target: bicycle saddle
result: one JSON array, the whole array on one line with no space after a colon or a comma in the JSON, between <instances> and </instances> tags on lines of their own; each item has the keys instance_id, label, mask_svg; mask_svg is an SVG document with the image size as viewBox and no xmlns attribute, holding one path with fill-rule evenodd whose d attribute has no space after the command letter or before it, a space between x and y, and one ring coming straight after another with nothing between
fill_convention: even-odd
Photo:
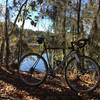
<instances>
[{"instance_id":1,"label":"bicycle saddle","mask_svg":"<svg viewBox=\"0 0 100 100\"><path fill-rule=\"evenodd\" d=\"M44 37L38 37L37 40L38 43L41 44L44 42Z\"/></svg>"}]
</instances>

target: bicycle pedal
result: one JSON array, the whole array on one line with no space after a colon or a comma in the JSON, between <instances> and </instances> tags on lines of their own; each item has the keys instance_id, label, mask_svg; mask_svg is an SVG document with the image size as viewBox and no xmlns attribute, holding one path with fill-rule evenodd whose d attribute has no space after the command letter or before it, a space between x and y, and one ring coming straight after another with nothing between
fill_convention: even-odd
<instances>
[{"instance_id":1,"label":"bicycle pedal","mask_svg":"<svg viewBox=\"0 0 100 100\"><path fill-rule=\"evenodd\" d=\"M51 76L48 76L49 81L50 80L53 80L55 78Z\"/></svg>"}]
</instances>

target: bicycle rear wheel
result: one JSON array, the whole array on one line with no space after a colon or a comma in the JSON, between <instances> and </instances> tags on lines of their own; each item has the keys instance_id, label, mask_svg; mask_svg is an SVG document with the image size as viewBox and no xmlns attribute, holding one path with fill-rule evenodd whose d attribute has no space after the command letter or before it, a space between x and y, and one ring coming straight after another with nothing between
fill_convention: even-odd
<instances>
[{"instance_id":1,"label":"bicycle rear wheel","mask_svg":"<svg viewBox=\"0 0 100 100\"><path fill-rule=\"evenodd\" d=\"M65 77L66 81L70 88L76 92L89 92L95 89L97 86L99 82L100 78L100 72L98 64L91 58L86 56L80 56L80 64L77 64L77 62L75 58L71 59L68 63L68 64L65 69Z\"/></svg>"},{"instance_id":2,"label":"bicycle rear wheel","mask_svg":"<svg viewBox=\"0 0 100 100\"><path fill-rule=\"evenodd\" d=\"M44 82L47 76L48 71L48 67L46 62L44 58L43 57L39 55L34 53L29 53L31 54L28 54L22 57L19 63L19 75L21 80L26 84L32 86L37 86Z\"/></svg>"}]
</instances>

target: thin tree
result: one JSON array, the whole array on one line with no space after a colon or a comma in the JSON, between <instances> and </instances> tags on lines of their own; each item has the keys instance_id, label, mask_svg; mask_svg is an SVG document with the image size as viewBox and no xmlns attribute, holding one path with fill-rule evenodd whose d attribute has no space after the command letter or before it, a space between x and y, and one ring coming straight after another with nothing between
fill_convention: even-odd
<instances>
[{"instance_id":1,"label":"thin tree","mask_svg":"<svg viewBox=\"0 0 100 100\"><path fill-rule=\"evenodd\" d=\"M8 67L9 59L9 42L8 29L8 23L9 11L7 6L8 4L8 0L6 0L6 7L5 20L5 36L6 48L6 54L5 58L6 68Z\"/></svg>"},{"instance_id":2,"label":"thin tree","mask_svg":"<svg viewBox=\"0 0 100 100\"><path fill-rule=\"evenodd\" d=\"M6 4L5 8L6 6L5 19L5 30L4 34L5 32L4 37L2 40L1 48L0 53L0 59L1 65L3 63L4 49L4 47L6 51L5 60L6 67L8 67L9 59L9 52L10 54L9 45L9 38L13 33L14 29L16 25L16 23L20 14L21 14L21 12L24 6L27 2L28 0L25 1L21 6L18 13L16 18L15 19L13 26L10 32L8 34L8 25L9 13L9 9L7 5L8 5L8 0L6 0ZM14 0L14 1L15 1L16 0Z\"/></svg>"},{"instance_id":3,"label":"thin tree","mask_svg":"<svg viewBox=\"0 0 100 100\"><path fill-rule=\"evenodd\" d=\"M77 1L78 8L77 15L77 32L79 35L80 31L80 18L81 6L81 0Z\"/></svg>"}]
</instances>

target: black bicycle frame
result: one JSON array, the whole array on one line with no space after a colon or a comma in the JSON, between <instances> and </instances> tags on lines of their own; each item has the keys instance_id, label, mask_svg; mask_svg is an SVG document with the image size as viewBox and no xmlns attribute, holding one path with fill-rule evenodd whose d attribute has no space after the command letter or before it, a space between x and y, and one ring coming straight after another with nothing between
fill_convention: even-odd
<instances>
[{"instance_id":1,"label":"black bicycle frame","mask_svg":"<svg viewBox=\"0 0 100 100\"><path fill-rule=\"evenodd\" d=\"M48 48L49 50L58 50L58 49L62 49L63 50L64 48L60 48L59 46L58 48L52 48L52 47L48 47L46 46L45 41L43 45L44 45L44 50L42 51L42 53L41 53L41 57L43 54L46 53L47 61L48 62L48 66L50 68L50 70L53 70L53 68L51 67L50 61L49 61L50 59L49 59ZM71 58L75 58L77 62L80 63L79 54L78 54L78 51L73 49L67 54L67 56L64 58L67 59L68 62ZM72 57L70 58L70 57ZM66 48L67 49L67 48ZM70 59L69 58L70 58ZM66 63L66 62L65 63Z\"/></svg>"},{"instance_id":2,"label":"black bicycle frame","mask_svg":"<svg viewBox=\"0 0 100 100\"><path fill-rule=\"evenodd\" d=\"M44 50L41 52L40 56L42 56L44 53L46 53L47 61L46 60L49 70L52 73L53 72L53 68L51 64L49 57L48 50L58 50L61 49L62 50L66 48L60 48L60 47L57 48L57 47L55 48L53 47L53 48L51 47L47 47L46 44L44 40L43 47L44 47ZM73 48L73 49L71 49L71 51L66 55L65 59L67 60L67 62L70 61L72 58L75 58L76 59L78 65L80 65L80 52L79 52L79 49L77 49L76 50ZM34 63L34 65L33 65L34 67L32 67L32 70L34 70L34 68L35 68L40 59L38 58L37 61ZM66 66L67 63L66 63L66 61L64 62L64 66ZM67 49L67 48L66 49ZM80 67L81 67L81 66Z\"/></svg>"}]
</instances>

